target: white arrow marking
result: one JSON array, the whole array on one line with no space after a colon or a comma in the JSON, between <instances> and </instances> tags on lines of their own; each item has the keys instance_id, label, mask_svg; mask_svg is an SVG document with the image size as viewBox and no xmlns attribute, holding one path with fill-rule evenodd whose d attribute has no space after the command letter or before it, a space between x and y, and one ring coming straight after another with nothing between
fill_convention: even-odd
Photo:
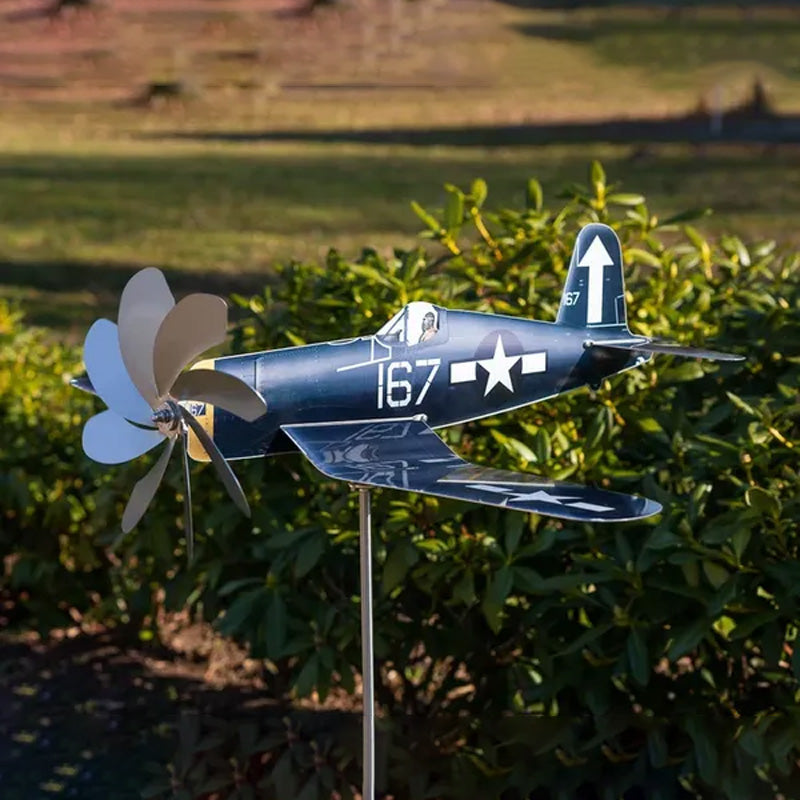
<instances>
[{"instance_id":1,"label":"white arrow marking","mask_svg":"<svg viewBox=\"0 0 800 800\"><path fill-rule=\"evenodd\" d=\"M578 263L578 267L588 267L587 308L587 324L601 323L603 316L604 267L615 264L602 242L600 236L596 235Z\"/></svg>"}]
</instances>

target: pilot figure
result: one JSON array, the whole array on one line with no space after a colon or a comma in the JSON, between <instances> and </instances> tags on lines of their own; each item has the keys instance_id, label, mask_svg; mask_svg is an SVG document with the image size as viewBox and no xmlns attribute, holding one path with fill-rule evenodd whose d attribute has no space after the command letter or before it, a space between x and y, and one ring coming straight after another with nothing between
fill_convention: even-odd
<instances>
[{"instance_id":1,"label":"pilot figure","mask_svg":"<svg viewBox=\"0 0 800 800\"><path fill-rule=\"evenodd\" d=\"M422 322L422 333L418 343L422 343L431 339L438 333L438 329L435 324L435 317L434 312L430 311L425 313Z\"/></svg>"}]
</instances>

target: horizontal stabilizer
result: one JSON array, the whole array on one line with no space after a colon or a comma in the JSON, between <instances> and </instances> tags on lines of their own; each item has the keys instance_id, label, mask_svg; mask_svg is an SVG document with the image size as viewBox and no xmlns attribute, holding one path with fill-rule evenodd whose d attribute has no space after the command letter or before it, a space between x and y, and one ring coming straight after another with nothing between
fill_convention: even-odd
<instances>
[{"instance_id":1,"label":"horizontal stabilizer","mask_svg":"<svg viewBox=\"0 0 800 800\"><path fill-rule=\"evenodd\" d=\"M402 419L382 421L286 425L281 428L323 475L355 484L392 488L585 522L628 521L648 517L661 511L661 505L649 499L585 486L554 481L534 475L476 466L457 456L421 419Z\"/></svg>"},{"instance_id":2,"label":"horizontal stabilizer","mask_svg":"<svg viewBox=\"0 0 800 800\"><path fill-rule=\"evenodd\" d=\"M699 358L720 361L741 361L746 360L744 356L701 348L690 347L671 342L646 339L634 339L630 340L598 341L590 341L586 343L586 347L600 347L618 350L635 351L656 354L665 354L693 358Z\"/></svg>"}]
</instances>

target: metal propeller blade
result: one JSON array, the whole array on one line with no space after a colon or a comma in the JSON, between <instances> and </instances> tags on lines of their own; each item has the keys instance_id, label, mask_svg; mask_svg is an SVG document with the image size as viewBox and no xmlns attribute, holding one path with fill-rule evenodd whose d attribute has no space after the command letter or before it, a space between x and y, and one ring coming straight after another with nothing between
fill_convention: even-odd
<instances>
[{"instance_id":1,"label":"metal propeller blade","mask_svg":"<svg viewBox=\"0 0 800 800\"><path fill-rule=\"evenodd\" d=\"M185 488L184 499L184 530L187 542L187 554L190 563L194 558L194 530L193 525L192 502L188 449L188 432L185 427L181 435L183 467Z\"/></svg>"},{"instance_id":2,"label":"metal propeller blade","mask_svg":"<svg viewBox=\"0 0 800 800\"><path fill-rule=\"evenodd\" d=\"M166 447L155 464L142 479L135 484L123 514L122 523L122 529L125 534L133 529L140 520L149 506L164 475L170 457L175 445L175 437L170 437Z\"/></svg>"},{"instance_id":3,"label":"metal propeller blade","mask_svg":"<svg viewBox=\"0 0 800 800\"><path fill-rule=\"evenodd\" d=\"M188 451L188 431L193 429L230 495L241 511L250 517L250 507L235 475L208 434L189 412L177 404L175 400L204 400L252 422L266 412L266 405L259 393L238 378L226 373L202 369L181 374L185 366L201 353L225 340L227 329L227 305L221 298L206 294L191 294L176 305L162 272L150 267L135 274L126 284L119 302L118 326L107 320L98 320L88 331L83 352L89 377L75 384L98 394L110 408L88 420L82 434L84 452L98 463L121 464L143 454L167 438L167 447L147 474L134 485L123 515L122 528L127 533L139 522L150 504L165 473L177 436L181 435L185 484L185 530L190 561L195 553Z\"/></svg>"},{"instance_id":4,"label":"metal propeller blade","mask_svg":"<svg viewBox=\"0 0 800 800\"><path fill-rule=\"evenodd\" d=\"M167 313L157 332L153 348L153 365L156 388L160 396L166 395L182 370L197 356L224 341L227 333L227 305L223 299L209 294L193 294L184 298Z\"/></svg>"},{"instance_id":5,"label":"metal propeller blade","mask_svg":"<svg viewBox=\"0 0 800 800\"><path fill-rule=\"evenodd\" d=\"M90 458L102 464L118 464L128 461L145 453L163 441L164 436L160 431L151 428L147 429L136 426L128 422L113 411L106 410L90 418L84 426L82 436L83 449Z\"/></svg>"},{"instance_id":6,"label":"metal propeller blade","mask_svg":"<svg viewBox=\"0 0 800 800\"><path fill-rule=\"evenodd\" d=\"M266 403L258 392L235 376L220 371L199 368L187 371L179 375L170 393L179 400L197 400L207 402L224 409L249 422L253 421L266 413Z\"/></svg>"},{"instance_id":7,"label":"metal propeller blade","mask_svg":"<svg viewBox=\"0 0 800 800\"><path fill-rule=\"evenodd\" d=\"M126 419L147 425L151 423L152 410L133 383L129 375L122 358L116 324L106 319L99 319L90 328L85 338L83 355L92 388L104 401L110 409Z\"/></svg>"},{"instance_id":8,"label":"metal propeller blade","mask_svg":"<svg viewBox=\"0 0 800 800\"><path fill-rule=\"evenodd\" d=\"M176 303L162 273L157 268L147 268L137 273L128 281L121 296L118 317L120 347L123 360L132 381L144 399L154 408L158 404L159 396L156 386L153 364L153 351L158 330L162 322Z\"/></svg>"},{"instance_id":9,"label":"metal propeller blade","mask_svg":"<svg viewBox=\"0 0 800 800\"><path fill-rule=\"evenodd\" d=\"M249 505L237 478L213 441L203 428L185 408L179 407L182 418L193 431L208 454L229 494L240 510L249 518L251 514Z\"/></svg>"}]
</instances>

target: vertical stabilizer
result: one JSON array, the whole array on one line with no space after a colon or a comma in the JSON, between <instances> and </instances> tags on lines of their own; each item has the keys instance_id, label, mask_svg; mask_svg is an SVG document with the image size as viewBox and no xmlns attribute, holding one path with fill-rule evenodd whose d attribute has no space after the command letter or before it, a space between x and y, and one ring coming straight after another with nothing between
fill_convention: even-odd
<instances>
[{"instance_id":1,"label":"vertical stabilizer","mask_svg":"<svg viewBox=\"0 0 800 800\"><path fill-rule=\"evenodd\" d=\"M561 302L556 320L558 324L579 328L617 328L627 332L626 310L621 248L619 240L614 230L605 224L593 223L582 228L577 237Z\"/></svg>"}]
</instances>

